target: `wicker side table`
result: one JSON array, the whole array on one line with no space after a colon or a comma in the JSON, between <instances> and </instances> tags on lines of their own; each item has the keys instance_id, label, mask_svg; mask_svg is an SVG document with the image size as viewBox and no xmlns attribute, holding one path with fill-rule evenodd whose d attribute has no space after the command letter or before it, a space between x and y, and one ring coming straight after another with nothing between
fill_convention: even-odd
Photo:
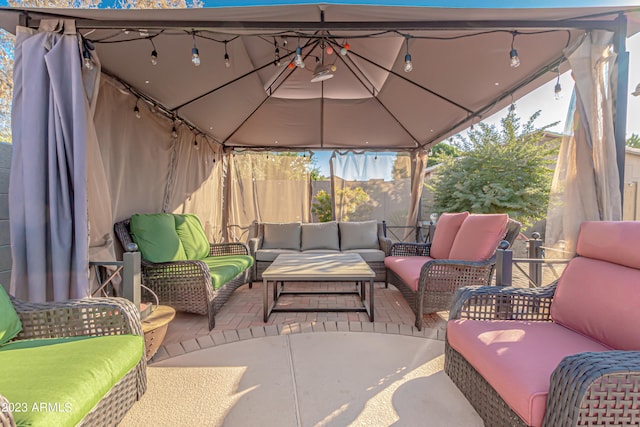
<instances>
[{"instance_id":1,"label":"wicker side table","mask_svg":"<svg viewBox=\"0 0 640 427\"><path fill-rule=\"evenodd\" d=\"M171 307L162 305L158 305L150 315L142 320L142 328L144 333L145 345L145 352L147 360L151 359L160 347L166 334L169 324L175 316L175 310Z\"/></svg>"}]
</instances>

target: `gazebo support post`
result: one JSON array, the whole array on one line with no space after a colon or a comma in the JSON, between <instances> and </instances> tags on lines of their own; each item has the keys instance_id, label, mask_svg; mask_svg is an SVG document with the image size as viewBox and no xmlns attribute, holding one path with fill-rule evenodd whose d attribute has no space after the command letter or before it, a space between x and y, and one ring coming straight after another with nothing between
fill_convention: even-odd
<instances>
[{"instance_id":1,"label":"gazebo support post","mask_svg":"<svg viewBox=\"0 0 640 427\"><path fill-rule=\"evenodd\" d=\"M627 119L628 86L629 74L629 53L626 49L627 19L624 14L620 14L616 20L618 27L615 33L614 40L614 48L617 54L617 83L615 103L615 113L614 131L619 177L621 204L623 204L624 188L626 135Z\"/></svg>"}]
</instances>

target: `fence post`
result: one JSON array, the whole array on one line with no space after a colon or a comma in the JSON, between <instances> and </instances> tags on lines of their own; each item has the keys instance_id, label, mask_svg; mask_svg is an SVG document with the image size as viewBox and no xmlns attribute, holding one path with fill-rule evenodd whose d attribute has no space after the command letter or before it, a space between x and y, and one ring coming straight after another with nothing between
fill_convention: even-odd
<instances>
[{"instance_id":1,"label":"fence post","mask_svg":"<svg viewBox=\"0 0 640 427\"><path fill-rule=\"evenodd\" d=\"M123 297L133 302L138 309L140 309L141 297L141 255L136 244L130 242L125 249L128 251L123 253L123 260L124 264L123 271L123 281L122 283Z\"/></svg>"},{"instance_id":2,"label":"fence post","mask_svg":"<svg viewBox=\"0 0 640 427\"><path fill-rule=\"evenodd\" d=\"M538 259L542 258L542 241L540 238L540 233L536 232L532 232L532 238L528 242L528 252L529 258ZM540 287L542 284L542 264L538 263L529 263L529 276L536 287Z\"/></svg>"},{"instance_id":3,"label":"fence post","mask_svg":"<svg viewBox=\"0 0 640 427\"><path fill-rule=\"evenodd\" d=\"M509 247L509 243L503 239L500 243L496 252L496 286L512 286L512 262L513 256L512 251Z\"/></svg>"}]
</instances>

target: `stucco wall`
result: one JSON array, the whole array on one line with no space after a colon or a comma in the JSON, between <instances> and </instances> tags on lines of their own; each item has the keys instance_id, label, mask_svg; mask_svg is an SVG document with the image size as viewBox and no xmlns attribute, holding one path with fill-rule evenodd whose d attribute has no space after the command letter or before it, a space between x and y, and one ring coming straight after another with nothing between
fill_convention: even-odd
<instances>
[{"instance_id":1,"label":"stucco wall","mask_svg":"<svg viewBox=\"0 0 640 427\"><path fill-rule=\"evenodd\" d=\"M0 143L0 282L8 291L11 271L11 255L10 246L9 223L8 192L9 182L9 175L11 159L12 145L5 143Z\"/></svg>"}]
</instances>

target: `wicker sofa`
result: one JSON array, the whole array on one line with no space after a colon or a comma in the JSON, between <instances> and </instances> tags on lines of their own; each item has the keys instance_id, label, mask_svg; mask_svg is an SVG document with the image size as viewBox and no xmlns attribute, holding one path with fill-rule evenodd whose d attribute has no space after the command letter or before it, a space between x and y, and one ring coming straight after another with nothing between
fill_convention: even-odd
<instances>
[{"instance_id":1,"label":"wicker sofa","mask_svg":"<svg viewBox=\"0 0 640 427\"><path fill-rule=\"evenodd\" d=\"M479 215L471 215L467 212L442 214L438 222L432 242L423 244L415 243L396 243L391 246L389 256L384 260L387 271L387 281L399 289L416 315L416 326L420 331L423 321L423 314L447 310L457 289L464 286L488 285L492 278L496 260L495 252L501 239L512 244L519 233L521 224L508 218L507 214Z\"/></svg>"},{"instance_id":2,"label":"wicker sofa","mask_svg":"<svg viewBox=\"0 0 640 427\"><path fill-rule=\"evenodd\" d=\"M495 426L635 426L640 425L640 271L640 253L637 249L640 238L640 222L585 222L581 226L577 244L578 256L570 260L559 280L552 285L534 289L503 287L462 288L456 296L447 327L445 350L445 371L479 413L486 425Z\"/></svg>"},{"instance_id":3,"label":"wicker sofa","mask_svg":"<svg viewBox=\"0 0 640 427\"><path fill-rule=\"evenodd\" d=\"M32 425L37 426L108 426L117 425L129 409L146 392L146 359L144 355L144 342L138 311L132 303L120 298L99 298L37 304L14 299L10 300L0 285L1 299L0 303L0 426ZM1 325L17 312L18 320L8 329ZM16 337L3 343L2 337L10 338L19 330Z\"/></svg>"},{"instance_id":4,"label":"wicker sofa","mask_svg":"<svg viewBox=\"0 0 640 427\"><path fill-rule=\"evenodd\" d=\"M185 214L164 214L134 215L130 218L115 224L113 229L124 249L131 243L137 243L142 256L141 265L142 283L157 295L161 304L168 305L179 311L208 315L208 324L210 331L215 325L215 315L237 288L246 283L252 286L251 275L253 261L246 244L237 242L213 244L208 242L200 221L195 215ZM135 229L135 222L142 218L153 220L149 225L144 224ZM162 229L168 235L170 242L160 236ZM154 253L154 249L159 249L161 253Z\"/></svg>"},{"instance_id":5,"label":"wicker sofa","mask_svg":"<svg viewBox=\"0 0 640 427\"><path fill-rule=\"evenodd\" d=\"M253 223L253 234L248 243L251 254L255 259L253 275L254 280L262 280L262 273L275 259L279 254L308 252L319 253L358 253L376 274L375 281L385 281L384 259L391 245L391 240L384 235L383 223L373 220L358 222L338 222L334 221L322 223Z\"/></svg>"}]
</instances>

